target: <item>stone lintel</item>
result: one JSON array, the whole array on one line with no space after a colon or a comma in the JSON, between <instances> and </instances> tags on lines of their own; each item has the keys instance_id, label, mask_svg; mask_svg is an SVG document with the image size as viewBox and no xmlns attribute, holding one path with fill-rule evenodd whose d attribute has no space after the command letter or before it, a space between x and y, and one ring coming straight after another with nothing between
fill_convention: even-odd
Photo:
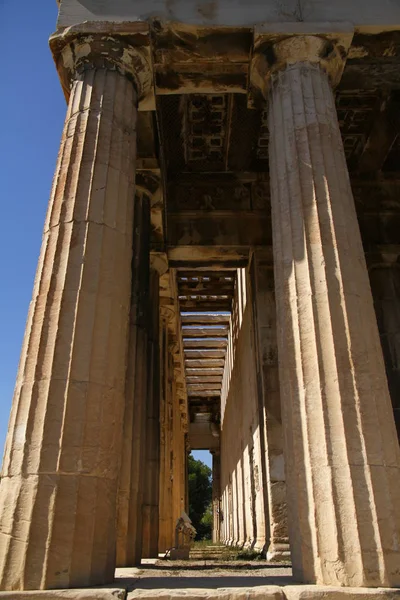
<instances>
[{"instance_id":1,"label":"stone lintel","mask_svg":"<svg viewBox=\"0 0 400 600\"><path fill-rule=\"evenodd\" d=\"M254 107L267 98L271 77L277 72L297 62L309 62L320 65L328 74L333 88L338 85L342 76L347 56L354 34L354 26L349 23L332 22L322 23L312 23L297 22L293 23L271 24L254 27L254 40L253 55L250 66L249 107Z\"/></svg>"},{"instance_id":2,"label":"stone lintel","mask_svg":"<svg viewBox=\"0 0 400 600\"><path fill-rule=\"evenodd\" d=\"M248 27L205 27L183 23L173 22L163 22L156 20L153 23L153 33L152 40L154 52L154 63L156 91L158 95L164 95L186 93L215 93L216 90L227 93L247 93L248 70L252 41L252 30Z\"/></svg>"},{"instance_id":3,"label":"stone lintel","mask_svg":"<svg viewBox=\"0 0 400 600\"><path fill-rule=\"evenodd\" d=\"M176 268L183 268L187 270L194 268L206 268L208 270L233 269L245 267L249 264L249 246L210 246L188 245L179 245L181 246L169 247L167 252L170 266Z\"/></svg>"},{"instance_id":4,"label":"stone lintel","mask_svg":"<svg viewBox=\"0 0 400 600\"><path fill-rule=\"evenodd\" d=\"M153 81L151 51L148 25L141 22L125 22L120 24L105 22L85 22L58 30L50 36L49 43L65 97L68 103L71 86L77 72L91 66L115 69L133 79L138 93L139 110L144 111L155 110L155 99Z\"/></svg>"},{"instance_id":5,"label":"stone lintel","mask_svg":"<svg viewBox=\"0 0 400 600\"><path fill-rule=\"evenodd\" d=\"M271 225L271 219L268 212L262 213L255 211L216 211L212 212L200 211L186 211L181 213L168 214L168 245L172 247L192 246L212 247L217 246L223 247L242 246L272 246Z\"/></svg>"}]
</instances>

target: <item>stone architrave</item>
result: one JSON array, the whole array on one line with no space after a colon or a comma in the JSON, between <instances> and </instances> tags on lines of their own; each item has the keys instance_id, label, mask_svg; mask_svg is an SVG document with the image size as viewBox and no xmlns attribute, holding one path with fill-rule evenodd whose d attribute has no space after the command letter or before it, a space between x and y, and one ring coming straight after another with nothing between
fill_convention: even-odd
<instances>
[{"instance_id":1,"label":"stone architrave","mask_svg":"<svg viewBox=\"0 0 400 600\"><path fill-rule=\"evenodd\" d=\"M283 415L290 537L294 576L304 582L343 586L392 587L400 585L400 455L372 298L331 85L342 68L342 53L335 43L320 36L299 35L282 40L273 46L274 59L265 74L269 107L271 193L280 380Z\"/></svg>"},{"instance_id":2,"label":"stone architrave","mask_svg":"<svg viewBox=\"0 0 400 600\"><path fill-rule=\"evenodd\" d=\"M110 582L114 579L116 498L121 447L131 276L133 205L135 176L137 100L140 95L140 82L136 75L136 50L118 36L79 35L76 39L64 33L52 38L59 47L59 67L68 71L70 84L69 103L44 231L42 246L26 328L11 414L0 488L0 588L7 590L45 589L90 586Z\"/></svg>"}]
</instances>

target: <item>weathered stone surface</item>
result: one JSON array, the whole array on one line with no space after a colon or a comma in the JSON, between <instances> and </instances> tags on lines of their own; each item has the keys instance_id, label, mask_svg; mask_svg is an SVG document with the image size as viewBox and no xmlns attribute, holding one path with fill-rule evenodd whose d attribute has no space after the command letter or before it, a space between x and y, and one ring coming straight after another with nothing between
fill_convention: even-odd
<instances>
[{"instance_id":1,"label":"weathered stone surface","mask_svg":"<svg viewBox=\"0 0 400 600\"><path fill-rule=\"evenodd\" d=\"M292 586L284 587L283 590L286 600L376 600L394 600L400 598L400 589L396 589L378 588L374 589L368 588L342 588L323 586L313 586Z\"/></svg>"},{"instance_id":2,"label":"weathered stone surface","mask_svg":"<svg viewBox=\"0 0 400 600\"><path fill-rule=\"evenodd\" d=\"M221 540L225 543L262 551L265 545L265 521L264 489L265 455L262 451L260 427L259 394L257 383L256 357L254 339L255 335L250 285L248 270L242 269L238 273L233 303L229 342L221 396L221 479L223 520L221 530Z\"/></svg>"},{"instance_id":3,"label":"weathered stone surface","mask_svg":"<svg viewBox=\"0 0 400 600\"><path fill-rule=\"evenodd\" d=\"M117 72L104 69L88 69L78 76L72 88L44 232L43 241L22 351L7 441L0 488L0 588L5 589L35 589L102 584L114 580L116 491L120 458L129 303L136 137L136 92L131 81Z\"/></svg>"},{"instance_id":4,"label":"weathered stone surface","mask_svg":"<svg viewBox=\"0 0 400 600\"><path fill-rule=\"evenodd\" d=\"M400 520L400 456L369 283L332 93L326 74L316 64L298 63L293 56L290 65L273 80L269 108L271 190L281 394L285 427L286 464L292 557L295 577L305 582L376 587L400 585L399 556Z\"/></svg>"},{"instance_id":5,"label":"weathered stone surface","mask_svg":"<svg viewBox=\"0 0 400 600\"><path fill-rule=\"evenodd\" d=\"M247 587L239 588L201 589L194 588L169 590L162 589L154 590L138 590L128 593L127 600L132 600L136 598L146 598L146 600L158 600L158 598L164 598L167 600L172 600L176 598L184 598L187 600L206 600L210 599L223 600L286 600L282 590L275 586L258 586L260 587L246 588Z\"/></svg>"},{"instance_id":6,"label":"weathered stone surface","mask_svg":"<svg viewBox=\"0 0 400 600\"><path fill-rule=\"evenodd\" d=\"M158 557L159 519L159 484L160 462L160 347L159 333L160 333L159 311L159 274L155 268L150 270L150 299L151 313L149 329L148 351L149 355L148 392L146 418L146 448L144 469L145 473L144 491L142 511L142 558Z\"/></svg>"},{"instance_id":7,"label":"weathered stone surface","mask_svg":"<svg viewBox=\"0 0 400 600\"><path fill-rule=\"evenodd\" d=\"M260 422L262 446L261 450L265 458L265 473L263 474L265 503L268 508L268 526L266 555L268 561L278 562L290 560L290 553L288 535L286 493L283 448L283 430L279 384L275 294L272 261L269 253L258 251L254 255L252 267L252 296L254 315L255 340L257 351L257 362L259 373L259 398Z\"/></svg>"},{"instance_id":8,"label":"weathered stone surface","mask_svg":"<svg viewBox=\"0 0 400 600\"><path fill-rule=\"evenodd\" d=\"M149 385L148 376L148 340L150 324L148 299L149 295L150 249L150 199L146 194L138 192L135 197L131 301L128 351L125 392L125 403L123 441L118 499L117 554L116 562L119 567L140 564L142 553L142 506L145 476L144 462L145 458L146 430L146 416Z\"/></svg>"},{"instance_id":9,"label":"weathered stone surface","mask_svg":"<svg viewBox=\"0 0 400 600\"><path fill-rule=\"evenodd\" d=\"M116 588L104 589L99 589L94 588L90 589L58 590L29 591L19 592L0 592L0 600L125 600L127 594L125 589Z\"/></svg>"}]
</instances>

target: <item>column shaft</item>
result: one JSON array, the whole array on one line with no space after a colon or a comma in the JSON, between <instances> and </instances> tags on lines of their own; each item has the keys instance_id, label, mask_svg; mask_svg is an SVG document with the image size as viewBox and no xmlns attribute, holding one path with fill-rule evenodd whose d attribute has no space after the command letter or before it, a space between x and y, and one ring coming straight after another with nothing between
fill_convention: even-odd
<instances>
[{"instance_id":1,"label":"column shaft","mask_svg":"<svg viewBox=\"0 0 400 600\"><path fill-rule=\"evenodd\" d=\"M400 584L400 456L370 288L332 91L326 73L317 65L304 62L291 65L276 75L271 84L269 109L271 189L281 395L282 399L292 558L295 576L305 582L354 586L395 586Z\"/></svg>"},{"instance_id":2,"label":"column shaft","mask_svg":"<svg viewBox=\"0 0 400 600\"><path fill-rule=\"evenodd\" d=\"M114 576L116 496L124 400L124 379L128 324L136 143L136 93L132 83L116 71L92 68L83 72L73 84L46 221L40 258L26 328L8 433L0 489L0 588L13 590L88 586L112 581Z\"/></svg>"},{"instance_id":3,"label":"column shaft","mask_svg":"<svg viewBox=\"0 0 400 600\"><path fill-rule=\"evenodd\" d=\"M146 411L148 392L148 343L149 321L150 222L150 202L146 194L137 193L135 199L132 274L132 285L129 340L125 394L125 405L122 458L118 500L117 545L117 566L131 566L140 563L142 552L142 509L145 475Z\"/></svg>"},{"instance_id":4,"label":"column shaft","mask_svg":"<svg viewBox=\"0 0 400 600\"><path fill-rule=\"evenodd\" d=\"M212 540L215 544L220 542L220 513L221 497L220 474L221 465L220 454L219 450L212 453L212 493L213 515L213 525Z\"/></svg>"},{"instance_id":5,"label":"column shaft","mask_svg":"<svg viewBox=\"0 0 400 600\"><path fill-rule=\"evenodd\" d=\"M151 317L149 347L149 357L148 398L146 422L146 451L144 496L142 516L143 520L143 543L142 558L158 557L159 513L159 488L160 466L160 356L159 333L159 275L157 271L152 269L150 276L150 291Z\"/></svg>"},{"instance_id":6,"label":"column shaft","mask_svg":"<svg viewBox=\"0 0 400 600\"><path fill-rule=\"evenodd\" d=\"M163 552L170 548L172 544L170 527L172 506L171 482L172 454L171 444L172 418L171 380L170 371L170 357L168 347L168 340L169 336L167 323L164 321L161 328L162 334L161 353L160 351L161 363L161 391L160 414L160 477L159 484L160 488L159 505L159 551Z\"/></svg>"}]
</instances>

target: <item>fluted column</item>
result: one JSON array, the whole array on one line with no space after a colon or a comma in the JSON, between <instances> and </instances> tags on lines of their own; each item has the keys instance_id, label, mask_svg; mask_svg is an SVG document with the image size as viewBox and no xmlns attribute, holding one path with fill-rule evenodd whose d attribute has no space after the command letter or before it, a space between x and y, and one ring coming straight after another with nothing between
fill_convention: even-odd
<instances>
[{"instance_id":1,"label":"fluted column","mask_svg":"<svg viewBox=\"0 0 400 600\"><path fill-rule=\"evenodd\" d=\"M169 351L169 340L170 336L168 328L168 322L172 317L169 309L164 308L160 311L162 320L161 331L160 370L161 390L160 415L160 471L159 488L160 492L159 497L159 552L164 552L172 546L172 535L171 531L172 511L172 483L171 479L172 463L172 412L173 408L172 401L172 372L171 357Z\"/></svg>"},{"instance_id":2,"label":"fluted column","mask_svg":"<svg viewBox=\"0 0 400 600\"><path fill-rule=\"evenodd\" d=\"M150 313L149 306L150 248L150 198L144 193L137 191L135 199L131 305L125 395L125 407L123 427L123 441L118 499L117 542L117 566L131 566L140 563L142 552L142 508L145 478L146 410L148 399L148 342Z\"/></svg>"},{"instance_id":3,"label":"fluted column","mask_svg":"<svg viewBox=\"0 0 400 600\"><path fill-rule=\"evenodd\" d=\"M148 348L149 356L148 389L148 396L146 420L146 453L144 470L145 474L145 481L142 514L143 543L142 558L158 557L159 518L159 491L160 469L160 388L161 384L160 355L160 324L159 313L160 309L159 298L160 275L167 270L167 260L162 261L158 256L151 255L150 286L150 302L151 308L149 344Z\"/></svg>"},{"instance_id":4,"label":"fluted column","mask_svg":"<svg viewBox=\"0 0 400 600\"><path fill-rule=\"evenodd\" d=\"M22 350L6 445L0 489L0 588L10 590L88 586L112 581L114 576L116 498L124 401L125 372L131 273L133 206L135 169L137 93L133 66L119 61L129 48L123 41L109 37L106 41L93 35L86 39L81 36L77 47L72 40L61 50L60 59L68 61L72 79L68 108L44 231L43 240ZM114 56L112 65L107 63L110 45ZM83 43L85 47L83 62L80 52Z\"/></svg>"},{"instance_id":5,"label":"fluted column","mask_svg":"<svg viewBox=\"0 0 400 600\"><path fill-rule=\"evenodd\" d=\"M218 450L212 452L212 494L213 516L213 523L212 540L215 544L220 542L220 515L221 495L220 474L221 464L220 455L220 451Z\"/></svg>"},{"instance_id":6,"label":"fluted column","mask_svg":"<svg viewBox=\"0 0 400 600\"><path fill-rule=\"evenodd\" d=\"M365 261L329 77L330 58L334 69L340 62L340 50L320 37L298 37L294 45L289 38L274 47L276 59L270 77L269 108L271 192L281 396L282 400L292 558L295 577L303 581L346 586L395 586L400 584L400 455Z\"/></svg>"}]
</instances>

